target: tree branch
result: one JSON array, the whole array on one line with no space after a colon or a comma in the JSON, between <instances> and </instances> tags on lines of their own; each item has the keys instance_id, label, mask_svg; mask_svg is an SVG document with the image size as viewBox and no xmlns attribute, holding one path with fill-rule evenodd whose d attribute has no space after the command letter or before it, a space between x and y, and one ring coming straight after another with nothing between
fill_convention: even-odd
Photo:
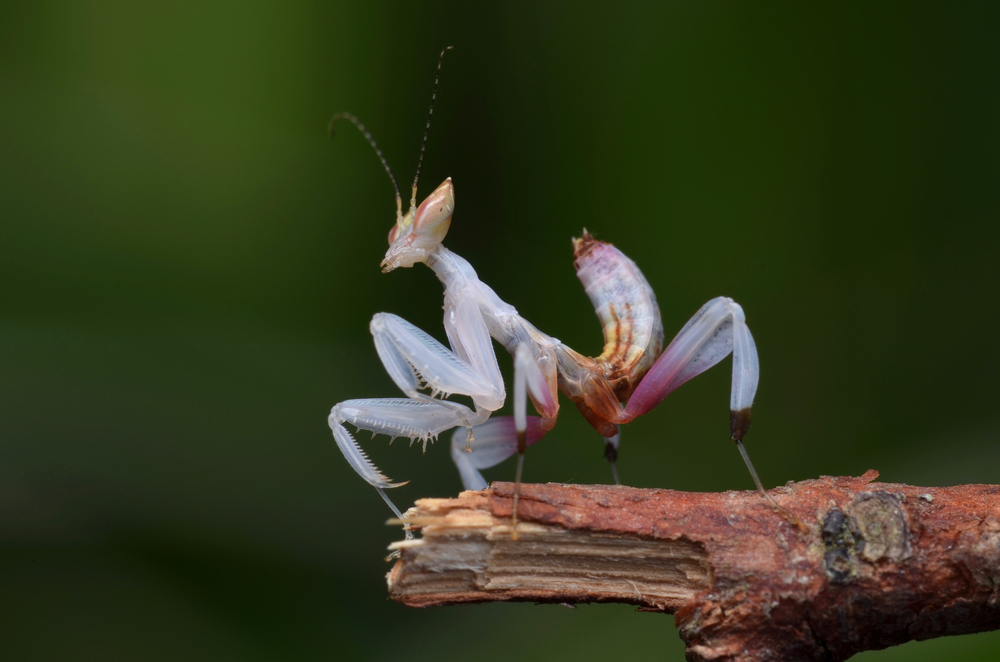
<instances>
[{"instance_id":1,"label":"tree branch","mask_svg":"<svg viewBox=\"0 0 1000 662\"><path fill-rule=\"evenodd\" d=\"M673 613L691 660L843 660L860 651L879 649L911 640L1000 629L1000 486L972 485L939 488L873 483L879 473L870 471L861 477L825 477L770 490L772 498L806 524L804 532L773 510L756 492L694 493L612 486L529 484L521 485L519 541L510 541L512 483L496 483L481 492L464 492L455 499L424 499L406 513L407 522L422 529L422 538L391 545L401 556L387 577L391 598L418 607L469 602L516 600L539 602L620 602L638 605L640 610Z\"/></svg>"}]
</instances>

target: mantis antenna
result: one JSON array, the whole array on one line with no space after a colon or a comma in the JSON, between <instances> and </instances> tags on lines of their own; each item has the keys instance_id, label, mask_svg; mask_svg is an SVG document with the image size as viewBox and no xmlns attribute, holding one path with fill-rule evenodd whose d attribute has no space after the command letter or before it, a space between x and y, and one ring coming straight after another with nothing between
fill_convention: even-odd
<instances>
[{"instance_id":1,"label":"mantis antenna","mask_svg":"<svg viewBox=\"0 0 1000 662\"><path fill-rule=\"evenodd\" d=\"M395 197L397 209L397 222L402 218L402 201L399 187L390 166L382 153L373 137L363 124L353 114L346 112L342 112L334 115L331 120L329 126L329 131L331 138L334 136L336 124L341 120L347 120L354 124L371 145L380 160L391 180L395 190Z\"/></svg>"},{"instance_id":2,"label":"mantis antenna","mask_svg":"<svg viewBox=\"0 0 1000 662\"><path fill-rule=\"evenodd\" d=\"M410 212L415 215L416 207L416 199L417 185L426 147L430 123L433 115L443 58L447 51L453 50L453 46L448 46L441 51L433 88L428 120L426 126L415 176L412 186L410 205Z\"/></svg>"}]
</instances>

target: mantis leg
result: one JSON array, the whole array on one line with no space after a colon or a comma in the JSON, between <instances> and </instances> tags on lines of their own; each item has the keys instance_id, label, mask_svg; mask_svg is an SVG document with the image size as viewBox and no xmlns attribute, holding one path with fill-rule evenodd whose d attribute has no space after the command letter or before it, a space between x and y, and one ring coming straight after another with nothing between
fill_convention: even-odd
<instances>
[{"instance_id":1,"label":"mantis leg","mask_svg":"<svg viewBox=\"0 0 1000 662\"><path fill-rule=\"evenodd\" d=\"M733 361L730 406L731 439L736 442L759 491L767 497L741 441L750 427L752 404L759 378L759 364L754 340L746 323L743 309L730 298L718 297L706 303L681 330L654 364L632 395L623 412L623 419L630 420L649 411L685 382L707 370L732 353Z\"/></svg>"},{"instance_id":2,"label":"mantis leg","mask_svg":"<svg viewBox=\"0 0 1000 662\"><path fill-rule=\"evenodd\" d=\"M366 399L345 401L334 406L328 418L328 422L338 446L351 466L362 478L376 489L397 517L402 518L401 513L383 490L401 486L407 483L394 483L377 468L343 424L347 423L376 434L385 434L391 437L407 437L412 441L419 440L425 445L442 432L460 425L473 415L472 411L457 403L427 402L401 398L391 399ZM458 414L454 407L465 409L469 415Z\"/></svg>"},{"instance_id":3,"label":"mantis leg","mask_svg":"<svg viewBox=\"0 0 1000 662\"><path fill-rule=\"evenodd\" d=\"M370 326L381 361L392 379L409 398L352 400L333 406L328 421L338 446L351 466L367 482L376 488L396 515L402 515L383 490L398 486L381 473L366 455L343 424L348 423L372 432L422 441L424 445L443 431L459 426L469 429L485 421L493 410L503 403L503 383L498 384L417 327L394 315L381 313L374 316ZM432 397L453 393L471 396L478 406L475 411L462 404ZM430 388L432 395L421 393L422 388Z\"/></svg>"},{"instance_id":4,"label":"mantis leg","mask_svg":"<svg viewBox=\"0 0 1000 662\"><path fill-rule=\"evenodd\" d=\"M399 317L388 313L379 313L373 317L370 327L380 359L393 381L410 398L423 400L426 396L418 391L422 388L430 388L432 396L456 394L470 396L479 404L491 411L502 406L504 394L502 381L480 371L422 330Z\"/></svg>"},{"instance_id":5,"label":"mantis leg","mask_svg":"<svg viewBox=\"0 0 1000 662\"><path fill-rule=\"evenodd\" d=\"M621 485L621 483L617 469L617 464L618 450L620 443L620 433L619 426L615 425L616 433L613 437L605 437L605 456L611 467L613 478L616 485Z\"/></svg>"},{"instance_id":6,"label":"mantis leg","mask_svg":"<svg viewBox=\"0 0 1000 662\"><path fill-rule=\"evenodd\" d=\"M719 296L705 304L674 338L636 388L623 412L623 423L651 410L682 384L712 367L731 353L733 354L733 373L730 406L732 439L739 442L749 429L751 408L759 377L759 365L755 344L746 323L743 309L731 299Z\"/></svg>"},{"instance_id":7,"label":"mantis leg","mask_svg":"<svg viewBox=\"0 0 1000 662\"><path fill-rule=\"evenodd\" d=\"M482 490L488 486L479 470L495 466L518 452L518 434L513 416L494 417L474 429L474 440L472 444L472 452L467 452L467 433L461 429L456 429L451 438L451 456L459 471L465 490ZM539 417L527 415L526 428L526 446L531 446L543 437L547 431Z\"/></svg>"},{"instance_id":8,"label":"mantis leg","mask_svg":"<svg viewBox=\"0 0 1000 662\"><path fill-rule=\"evenodd\" d=\"M759 492L776 510L801 529L804 525L793 515L782 508L766 493L742 441L750 426L752 405L759 378L759 363L754 340L746 323L743 309L730 298L718 297L707 302L681 330L645 376L624 409L622 418L629 420L649 411L685 382L707 370L732 353L733 359L730 411L731 440L735 442Z\"/></svg>"},{"instance_id":9,"label":"mantis leg","mask_svg":"<svg viewBox=\"0 0 1000 662\"><path fill-rule=\"evenodd\" d=\"M529 393L537 404L541 406L542 414L554 416L558 406L556 396L551 390L541 370L525 344L519 344L515 351L514 398L513 406L518 458L513 498L511 539L517 540L517 510L520 485L525 453L527 446L527 417L526 413L527 397Z\"/></svg>"},{"instance_id":10,"label":"mantis leg","mask_svg":"<svg viewBox=\"0 0 1000 662\"><path fill-rule=\"evenodd\" d=\"M513 416L495 418L473 428L473 440L470 447L469 438L457 431L452 435L451 454L461 476L465 489L476 490L483 489L488 485L478 469L493 467L517 452L518 458L512 513L512 538L517 539L517 508L524 456L527 447L534 444L553 426L558 407L557 398L526 344L519 344L515 351L515 360ZM543 417L527 416L527 403L529 394Z\"/></svg>"}]
</instances>

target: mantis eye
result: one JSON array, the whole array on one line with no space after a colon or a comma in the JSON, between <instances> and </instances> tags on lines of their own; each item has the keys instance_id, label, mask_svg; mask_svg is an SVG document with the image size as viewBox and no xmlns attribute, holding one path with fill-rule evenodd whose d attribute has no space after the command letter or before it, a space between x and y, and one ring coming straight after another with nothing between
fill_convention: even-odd
<instances>
[{"instance_id":1,"label":"mantis eye","mask_svg":"<svg viewBox=\"0 0 1000 662\"><path fill-rule=\"evenodd\" d=\"M434 237L439 235L439 240L443 238L449 228L455 205L454 186L450 177L448 178L423 201L417 209L413 223L413 234Z\"/></svg>"}]
</instances>

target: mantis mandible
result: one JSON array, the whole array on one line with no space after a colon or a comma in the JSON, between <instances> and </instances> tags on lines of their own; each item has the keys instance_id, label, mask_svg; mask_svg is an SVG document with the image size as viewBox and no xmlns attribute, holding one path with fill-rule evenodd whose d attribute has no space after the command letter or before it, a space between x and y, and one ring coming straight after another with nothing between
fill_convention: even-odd
<instances>
[{"instance_id":1,"label":"mantis mandible","mask_svg":"<svg viewBox=\"0 0 1000 662\"><path fill-rule=\"evenodd\" d=\"M616 457L620 439L619 426L647 413L682 384L733 354L729 430L761 495L795 524L799 524L766 493L741 440L748 432L759 373L756 348L741 306L728 297L717 297L704 304L666 347L656 296L636 264L613 245L593 238L586 230L573 243L575 268L602 324L606 344L600 357L586 357L536 328L478 278L471 264L442 245L455 210L455 186L449 177L417 206L417 188L444 55L451 47L440 53L431 104L407 213L403 213L401 192L391 169L368 130L350 113L339 113L331 119L330 132L341 119L353 122L373 147L395 187L396 221L388 235L389 247L381 264L384 273L421 263L432 269L444 286L444 325L450 348L396 315L378 312L369 324L380 360L406 398L348 400L333 406L328 421L338 446L354 470L377 490L398 518L404 517L385 492L406 483L394 483L376 468L343 424L376 433L426 443L452 428L451 455L466 489L479 490L488 486L480 472L518 453L511 533L517 539L517 507L525 450L554 427L559 410L558 391L564 393L605 440L605 452L617 483ZM513 416L490 418L505 403L506 393L493 347L494 339L514 357ZM446 399L451 393L470 397L474 408ZM538 416L527 416L526 403L530 397Z\"/></svg>"}]
</instances>

